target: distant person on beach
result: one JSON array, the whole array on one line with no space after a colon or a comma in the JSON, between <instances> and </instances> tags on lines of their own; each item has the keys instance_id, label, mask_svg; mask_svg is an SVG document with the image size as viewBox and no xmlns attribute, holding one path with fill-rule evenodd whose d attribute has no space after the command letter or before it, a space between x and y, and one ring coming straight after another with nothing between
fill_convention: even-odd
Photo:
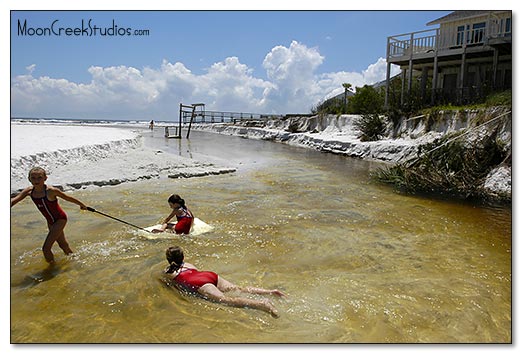
<instances>
[{"instance_id":1,"label":"distant person on beach","mask_svg":"<svg viewBox=\"0 0 522 354\"><path fill-rule=\"evenodd\" d=\"M149 129L152 130L153 130L154 126L154 120L151 120L149 124Z\"/></svg>"},{"instance_id":2,"label":"distant person on beach","mask_svg":"<svg viewBox=\"0 0 522 354\"><path fill-rule=\"evenodd\" d=\"M237 291L254 294L266 295L285 296L282 292L276 289L271 290L252 287L240 287L226 280L214 272L208 271L199 271L194 265L184 262L184 254L182 249L176 245L166 250L166 257L169 265L165 270L165 274L169 285L173 283L180 288L192 292L197 293L210 300L230 306L237 307L247 307L264 311L275 317L279 316L277 311L273 304L267 299L261 300L239 297L231 297L224 294L224 292L233 291Z\"/></svg>"},{"instance_id":3,"label":"distant person on beach","mask_svg":"<svg viewBox=\"0 0 522 354\"><path fill-rule=\"evenodd\" d=\"M58 197L75 204L79 205L82 210L88 209L81 201L64 193L56 187L48 186L44 183L47 179L46 171L38 166L30 170L28 177L32 185L26 188L11 200L11 208L19 202L29 196L46 219L49 231L42 248L43 253L46 260L49 264L54 264L54 256L52 252L52 246L56 241L67 256L73 253L65 237L64 230L67 220L67 216L58 203Z\"/></svg>"},{"instance_id":4,"label":"distant person on beach","mask_svg":"<svg viewBox=\"0 0 522 354\"><path fill-rule=\"evenodd\" d=\"M174 194L169 197L168 202L169 206L171 207L172 211L164 220L160 229L155 229L151 231L154 233L158 233L167 231L174 232L177 234L189 234L193 225L194 217L191 211L187 207L184 200L178 194ZM178 223L168 223L175 215Z\"/></svg>"}]
</instances>

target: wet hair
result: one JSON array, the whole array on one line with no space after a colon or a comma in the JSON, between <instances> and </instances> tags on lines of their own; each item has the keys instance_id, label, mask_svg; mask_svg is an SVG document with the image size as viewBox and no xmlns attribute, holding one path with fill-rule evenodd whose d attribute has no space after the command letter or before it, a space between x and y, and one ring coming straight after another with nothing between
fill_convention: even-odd
<instances>
[{"instance_id":1,"label":"wet hair","mask_svg":"<svg viewBox=\"0 0 522 354\"><path fill-rule=\"evenodd\" d=\"M167 273L172 273L179 269L183 265L184 257L183 250L178 246L171 246L173 247L169 247L166 251L166 258L170 266L165 269L166 274Z\"/></svg>"},{"instance_id":2,"label":"wet hair","mask_svg":"<svg viewBox=\"0 0 522 354\"><path fill-rule=\"evenodd\" d=\"M39 167L35 167L31 168L28 174L28 178L30 181L31 174L34 172L39 173L43 173L44 176L47 176L46 172L43 168Z\"/></svg>"},{"instance_id":3,"label":"wet hair","mask_svg":"<svg viewBox=\"0 0 522 354\"><path fill-rule=\"evenodd\" d=\"M183 207L185 207L185 203L184 199L182 199L179 195L175 194L174 194L169 197L168 202L174 204L178 204Z\"/></svg>"}]
</instances>

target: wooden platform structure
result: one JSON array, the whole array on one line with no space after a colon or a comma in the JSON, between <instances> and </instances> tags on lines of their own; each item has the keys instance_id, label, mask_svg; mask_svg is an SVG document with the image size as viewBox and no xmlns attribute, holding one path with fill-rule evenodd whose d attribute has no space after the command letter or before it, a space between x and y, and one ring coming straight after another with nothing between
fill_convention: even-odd
<instances>
[{"instance_id":1,"label":"wooden platform structure","mask_svg":"<svg viewBox=\"0 0 522 354\"><path fill-rule=\"evenodd\" d=\"M186 138L189 138L192 123L235 123L241 121L254 121L265 120L271 118L282 118L284 115L270 115L253 113L235 112L213 111L209 111L205 110L205 103L198 103L187 105L180 103L179 116L179 127L176 136L170 136L168 137L181 138L181 130L182 124L188 124L188 128ZM165 127L169 129L173 127ZM167 130L166 132L166 138L167 136Z\"/></svg>"}]
</instances>

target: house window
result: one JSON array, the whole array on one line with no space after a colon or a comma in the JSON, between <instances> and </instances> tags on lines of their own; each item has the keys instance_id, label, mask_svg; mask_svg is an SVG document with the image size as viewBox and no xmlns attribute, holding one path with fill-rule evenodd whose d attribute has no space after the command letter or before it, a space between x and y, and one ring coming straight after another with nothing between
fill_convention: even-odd
<instances>
[{"instance_id":1,"label":"house window","mask_svg":"<svg viewBox=\"0 0 522 354\"><path fill-rule=\"evenodd\" d=\"M463 26L458 26L457 29L457 45L463 45L464 41L464 33L465 27Z\"/></svg>"},{"instance_id":2,"label":"house window","mask_svg":"<svg viewBox=\"0 0 522 354\"><path fill-rule=\"evenodd\" d=\"M483 41L486 24L485 22L480 22L482 23L477 23L473 24L472 28L471 43L482 43Z\"/></svg>"},{"instance_id":3,"label":"house window","mask_svg":"<svg viewBox=\"0 0 522 354\"><path fill-rule=\"evenodd\" d=\"M476 23L471 26L467 25L457 26L457 45L463 45L464 43L468 44L472 44L483 43L485 32L486 25L485 21L480 23Z\"/></svg>"},{"instance_id":4,"label":"house window","mask_svg":"<svg viewBox=\"0 0 522 354\"><path fill-rule=\"evenodd\" d=\"M507 18L506 17L505 30L505 34L511 34L511 17Z\"/></svg>"}]
</instances>

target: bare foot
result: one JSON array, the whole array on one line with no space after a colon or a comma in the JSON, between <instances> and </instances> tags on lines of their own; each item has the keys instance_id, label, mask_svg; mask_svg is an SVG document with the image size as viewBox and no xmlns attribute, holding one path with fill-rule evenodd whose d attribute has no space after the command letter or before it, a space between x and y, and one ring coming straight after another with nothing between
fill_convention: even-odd
<instances>
[{"instance_id":1,"label":"bare foot","mask_svg":"<svg viewBox=\"0 0 522 354\"><path fill-rule=\"evenodd\" d=\"M275 290L271 290L271 294L274 295L282 297L284 297L287 295L285 294L279 290L277 289L273 289Z\"/></svg>"},{"instance_id":2,"label":"bare foot","mask_svg":"<svg viewBox=\"0 0 522 354\"><path fill-rule=\"evenodd\" d=\"M267 311L268 312L273 316L271 317L278 318L279 316L279 314L277 310L272 303L268 300L263 300L264 305L265 304Z\"/></svg>"}]
</instances>

